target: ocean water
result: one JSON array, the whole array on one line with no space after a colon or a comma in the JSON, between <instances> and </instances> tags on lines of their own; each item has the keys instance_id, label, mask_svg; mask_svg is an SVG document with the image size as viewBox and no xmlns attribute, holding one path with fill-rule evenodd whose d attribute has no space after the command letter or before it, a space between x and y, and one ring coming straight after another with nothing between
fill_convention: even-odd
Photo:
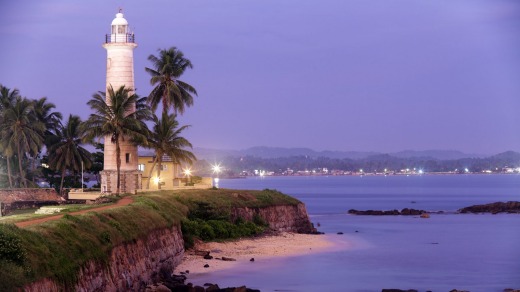
<instances>
[{"instance_id":1,"label":"ocean water","mask_svg":"<svg viewBox=\"0 0 520 292\"><path fill-rule=\"evenodd\" d=\"M386 176L273 177L238 179L220 179L221 188L246 189L276 189L299 199L305 203L312 222L321 225L319 229L345 249L318 254L266 260L258 259L253 263L247 263L237 268L190 277L189 281L199 285L208 282L218 283L221 287L245 285L265 291L380 291L384 288L415 289L422 291L448 291L452 289L475 291L501 291L505 288L520 288L520 214L453 214L456 210L470 205L512 200L520 201L520 175L425 175L421 176ZM422 219L415 216L356 216L346 214L349 209L376 209L380 210L401 209L406 207L434 211L446 210L446 214L432 214L430 219ZM335 234L341 231L343 235Z\"/></svg>"}]
</instances>

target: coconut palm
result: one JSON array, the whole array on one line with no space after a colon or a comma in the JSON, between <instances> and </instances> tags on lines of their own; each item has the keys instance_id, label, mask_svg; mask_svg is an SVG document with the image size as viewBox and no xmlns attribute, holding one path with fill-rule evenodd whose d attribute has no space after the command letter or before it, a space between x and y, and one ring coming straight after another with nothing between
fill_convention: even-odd
<instances>
[{"instance_id":1,"label":"coconut palm","mask_svg":"<svg viewBox=\"0 0 520 292\"><path fill-rule=\"evenodd\" d=\"M158 50L159 56L150 55L148 58L153 64L153 68L144 68L151 76L150 82L154 87L148 98L148 102L151 106L154 112L157 108L158 104L162 102L163 112L167 113L171 107L175 113L183 114L185 107L193 106L193 98L192 94L197 95L195 88L179 79L187 68L192 68L193 66L190 60L184 57L183 53L174 46L167 50Z\"/></svg>"},{"instance_id":2,"label":"coconut palm","mask_svg":"<svg viewBox=\"0 0 520 292\"><path fill-rule=\"evenodd\" d=\"M45 124L46 129L45 134L46 138L55 134L57 130L61 128L62 113L58 112L52 111L55 107L54 103L47 102L47 97L43 97L34 101L34 111L38 120ZM47 143L51 141L46 140Z\"/></svg>"},{"instance_id":3,"label":"coconut palm","mask_svg":"<svg viewBox=\"0 0 520 292\"><path fill-rule=\"evenodd\" d=\"M86 140L91 140L97 137L109 138L116 145L117 193L120 193L120 169L121 165L120 148L120 142L129 139L133 142L137 143L146 140L148 129L144 121L151 114L149 108L141 104L145 99L140 99L137 95L132 93L132 89L122 86L115 91L110 85L107 92L99 92L93 95L93 98L87 103L94 112L84 124L86 136Z\"/></svg>"},{"instance_id":4,"label":"coconut palm","mask_svg":"<svg viewBox=\"0 0 520 292\"><path fill-rule=\"evenodd\" d=\"M34 105L32 101L17 96L12 105L3 111L2 122L0 125L0 132L2 148L7 159L11 158L15 154L17 154L20 177L25 187L28 187L23 169L22 158L27 152L36 153L40 150L43 145L44 139L45 125L37 119L34 110Z\"/></svg>"},{"instance_id":5,"label":"coconut palm","mask_svg":"<svg viewBox=\"0 0 520 292\"><path fill-rule=\"evenodd\" d=\"M19 97L19 92L16 88L12 90L0 84L0 124L3 124L4 117L4 113L6 109L12 106L17 97ZM12 188L13 186L11 166L11 157L6 156L6 152L12 152L12 149L8 149L4 147L11 147L8 145L4 145L4 143L0 143L0 151L3 155L6 160L7 175L9 183L9 187ZM4 138L1 135L0 138Z\"/></svg>"},{"instance_id":6,"label":"coconut palm","mask_svg":"<svg viewBox=\"0 0 520 292\"><path fill-rule=\"evenodd\" d=\"M85 168L89 168L92 164L91 155L89 151L82 147L83 132L81 126L81 120L79 116L70 115L65 125L59 124L54 135L58 138L56 143L49 145L49 167L56 171L60 171L61 173L60 194L63 194L63 185L65 174L67 170L80 171L83 164Z\"/></svg>"},{"instance_id":7,"label":"coconut palm","mask_svg":"<svg viewBox=\"0 0 520 292\"><path fill-rule=\"evenodd\" d=\"M151 148L155 150L155 157L149 173L148 187L149 189L150 180L154 169L157 163L157 177L160 177L160 173L162 166L162 160L164 155L170 156L174 164L175 163L185 163L192 164L196 158L194 154L184 148L192 148L192 144L186 139L180 136L183 131L189 127L189 125L182 126L180 127L175 115L162 112L162 117L160 120L154 113L153 118L153 127L148 139L147 147ZM160 190L160 185L157 186Z\"/></svg>"}]
</instances>

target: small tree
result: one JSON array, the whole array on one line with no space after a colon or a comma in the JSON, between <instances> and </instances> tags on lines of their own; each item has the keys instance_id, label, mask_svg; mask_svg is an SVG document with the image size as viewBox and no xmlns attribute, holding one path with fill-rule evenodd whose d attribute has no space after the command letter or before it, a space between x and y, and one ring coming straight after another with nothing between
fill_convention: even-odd
<instances>
[{"instance_id":1,"label":"small tree","mask_svg":"<svg viewBox=\"0 0 520 292\"><path fill-rule=\"evenodd\" d=\"M82 169L82 165L87 169L92 166L91 153L81 146L83 137L84 135L80 127L81 123L79 116L70 115L65 125L59 125L56 131L57 142L49 146L49 164L50 168L61 172L60 194L63 194L63 186L66 170L79 171Z\"/></svg>"}]
</instances>

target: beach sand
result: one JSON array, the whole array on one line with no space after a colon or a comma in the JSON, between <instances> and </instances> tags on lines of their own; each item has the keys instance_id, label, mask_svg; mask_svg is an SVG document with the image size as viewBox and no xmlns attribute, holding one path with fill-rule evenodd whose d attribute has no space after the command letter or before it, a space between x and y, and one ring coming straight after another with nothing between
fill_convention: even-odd
<instances>
[{"instance_id":1,"label":"beach sand","mask_svg":"<svg viewBox=\"0 0 520 292\"><path fill-rule=\"evenodd\" d=\"M177 274L188 270L190 275L194 275L213 272L232 268L244 263L249 262L252 257L256 260L264 260L275 257L282 257L315 254L335 250L339 248L339 244L326 235L319 235L288 233L281 233L277 235L272 235L227 242L220 242L197 243L195 248L186 252L185 256L181 264L175 269L174 273ZM209 251L213 259L207 260L200 255L196 255L194 251ZM233 258L237 261L225 261L215 258L223 258L221 257ZM203 267L208 264L208 268Z\"/></svg>"}]
</instances>

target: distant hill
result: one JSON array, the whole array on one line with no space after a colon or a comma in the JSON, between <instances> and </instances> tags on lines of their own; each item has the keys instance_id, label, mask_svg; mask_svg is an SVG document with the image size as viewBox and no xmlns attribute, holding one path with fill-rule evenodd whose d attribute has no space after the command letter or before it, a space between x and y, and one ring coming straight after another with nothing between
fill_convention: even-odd
<instances>
[{"instance_id":1,"label":"distant hill","mask_svg":"<svg viewBox=\"0 0 520 292\"><path fill-rule=\"evenodd\" d=\"M220 160L226 157L232 157L249 156L267 159L276 158L287 157L304 156L312 158L325 157L335 159L362 159L373 156L384 155L400 158L426 158L440 160L453 160L465 158L481 158L486 156L475 154L467 154L459 151L451 150L426 150L422 151L408 150L392 153L369 152L357 151L317 151L307 148L293 148L271 147L260 146L250 148L243 150L225 150L202 148L195 148L194 151L199 159L214 160Z\"/></svg>"},{"instance_id":2,"label":"distant hill","mask_svg":"<svg viewBox=\"0 0 520 292\"><path fill-rule=\"evenodd\" d=\"M465 158L480 158L485 157L485 155L473 154L467 154L460 151L452 150L427 150L421 151L407 150L394 153L390 153L390 155L395 157L402 158L420 157L437 159L440 160L453 160Z\"/></svg>"}]
</instances>

